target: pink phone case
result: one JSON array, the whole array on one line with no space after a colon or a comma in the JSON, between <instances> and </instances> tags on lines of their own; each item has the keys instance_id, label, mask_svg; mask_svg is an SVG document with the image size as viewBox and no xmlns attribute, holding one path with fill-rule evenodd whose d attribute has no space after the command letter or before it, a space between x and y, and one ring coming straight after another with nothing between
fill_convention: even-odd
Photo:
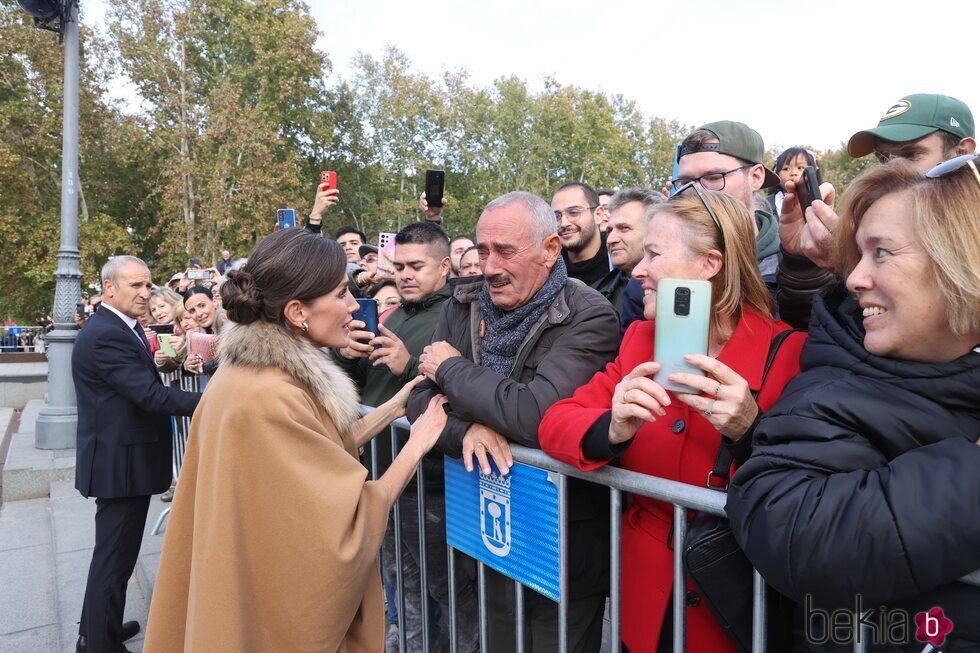
<instances>
[{"instance_id":1,"label":"pink phone case","mask_svg":"<svg viewBox=\"0 0 980 653\"><path fill-rule=\"evenodd\" d=\"M193 354L200 355L205 362L215 359L216 355L215 349L217 342L217 335L192 332L187 334L188 351Z\"/></svg>"},{"instance_id":2,"label":"pink phone case","mask_svg":"<svg viewBox=\"0 0 980 653\"><path fill-rule=\"evenodd\" d=\"M384 232L379 233L377 269L382 272L391 275L395 273L393 261L395 245L395 238L396 234Z\"/></svg>"}]
</instances>

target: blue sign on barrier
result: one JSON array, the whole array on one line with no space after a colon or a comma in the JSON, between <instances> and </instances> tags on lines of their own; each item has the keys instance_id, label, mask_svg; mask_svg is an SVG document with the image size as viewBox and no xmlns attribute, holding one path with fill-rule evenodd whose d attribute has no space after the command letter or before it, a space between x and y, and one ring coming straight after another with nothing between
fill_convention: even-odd
<instances>
[{"instance_id":1,"label":"blue sign on barrier","mask_svg":"<svg viewBox=\"0 0 980 653\"><path fill-rule=\"evenodd\" d=\"M467 471L460 460L445 456L445 501L447 540L449 544L555 601L560 598L559 564L558 492L547 471L515 462L508 475L501 476L494 465L491 475Z\"/></svg>"}]
</instances>

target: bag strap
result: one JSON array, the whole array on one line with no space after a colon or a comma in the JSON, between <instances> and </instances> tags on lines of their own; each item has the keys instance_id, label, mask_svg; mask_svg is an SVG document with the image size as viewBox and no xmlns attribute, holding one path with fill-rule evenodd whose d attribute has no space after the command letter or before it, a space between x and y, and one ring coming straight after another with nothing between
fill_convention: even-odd
<instances>
[{"instance_id":1,"label":"bag strap","mask_svg":"<svg viewBox=\"0 0 980 653\"><path fill-rule=\"evenodd\" d=\"M725 444L721 443L712 469L707 475L706 486L710 489L727 492L730 468L733 459ZM765 380L782 344L790 335L803 331L799 329L788 329L779 333L772 339L765 364L760 387L764 384ZM752 392L753 399L758 398L758 392Z\"/></svg>"}]
</instances>

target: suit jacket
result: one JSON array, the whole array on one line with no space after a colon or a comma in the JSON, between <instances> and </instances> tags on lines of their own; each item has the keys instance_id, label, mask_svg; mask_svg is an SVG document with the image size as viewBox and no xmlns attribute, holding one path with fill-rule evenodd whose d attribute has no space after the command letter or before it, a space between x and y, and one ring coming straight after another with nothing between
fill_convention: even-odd
<instances>
[{"instance_id":1,"label":"suit jacket","mask_svg":"<svg viewBox=\"0 0 980 653\"><path fill-rule=\"evenodd\" d=\"M111 310L95 312L80 332L74 346L72 358L72 373L78 402L78 419L76 453L76 488L85 497L113 498L151 495L165 491L172 480L172 448L171 415L191 415L200 399L200 393L191 393L167 387L163 384L151 357L134 332Z\"/></svg>"}]
</instances>

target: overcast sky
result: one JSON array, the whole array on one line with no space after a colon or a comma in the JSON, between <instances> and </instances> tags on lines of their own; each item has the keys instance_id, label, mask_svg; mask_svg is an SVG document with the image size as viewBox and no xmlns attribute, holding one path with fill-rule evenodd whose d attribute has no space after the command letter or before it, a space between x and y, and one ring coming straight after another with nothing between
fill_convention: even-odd
<instances>
[{"instance_id":1,"label":"overcast sky","mask_svg":"<svg viewBox=\"0 0 980 653\"><path fill-rule=\"evenodd\" d=\"M902 95L919 92L947 93L964 101L976 112L980 112L980 57L976 37L980 16L978 0L925 1L831 0L812 2L777 0L707 0L691 2L604 0L453 2L448 0L404 1L380 0L350 1L307 0L322 32L318 46L330 56L335 75L348 76L351 58L359 49L378 56L389 43L410 56L414 69L435 75L447 68L466 68L473 82L482 86L501 76L516 75L537 88L547 74L565 83L633 98L642 112L694 125L726 118L745 122L761 133L768 147L807 144L818 148L835 147L856 131L874 126L883 112ZM86 23L95 25L104 13L104 0L81 0Z\"/></svg>"}]
</instances>

